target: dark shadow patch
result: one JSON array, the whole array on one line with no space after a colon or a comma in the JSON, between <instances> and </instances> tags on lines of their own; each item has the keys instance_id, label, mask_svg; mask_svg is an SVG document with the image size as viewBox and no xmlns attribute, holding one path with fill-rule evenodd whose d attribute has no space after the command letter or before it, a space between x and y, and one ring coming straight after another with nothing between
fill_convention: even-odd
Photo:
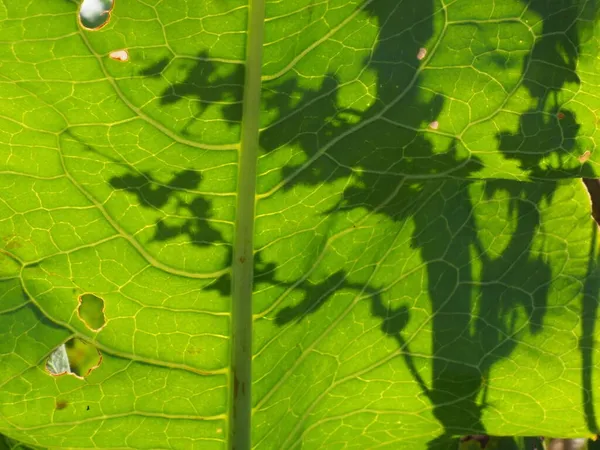
<instances>
[{"instance_id":1,"label":"dark shadow patch","mask_svg":"<svg viewBox=\"0 0 600 450\"><path fill-rule=\"evenodd\" d=\"M222 234L210 225L210 220L212 216L210 204L204 197L186 192L196 190L202 179L201 172L194 170L185 170L175 173L168 183L160 183L148 172L136 173L132 170L123 176L110 178L109 184L116 190L123 190L135 194L139 203L143 206L159 211L170 201L175 198L177 221L168 216L157 221L153 240L162 242L171 240L181 235L186 235L192 245L205 247L220 243L225 244Z\"/></svg>"},{"instance_id":2,"label":"dark shadow patch","mask_svg":"<svg viewBox=\"0 0 600 450\"><path fill-rule=\"evenodd\" d=\"M375 103L365 110L339 108L335 97L341 86L334 74L329 74L318 90L302 92L297 80L265 83L267 107L278 110L280 118L262 132L260 142L265 155L287 145L303 153L280 171L286 182L282 189L291 190L300 185L317 187L344 178L353 177L354 185L345 189L339 203L323 214L363 209L385 215L397 223L413 220L416 228L410 245L425 260L432 319L431 380L425 380L419 372L403 332L410 319L409 306L388 303L375 287L347 281L348 275L343 269L317 283L305 281L295 284L277 279L275 265L257 271L256 281L300 291L300 299L277 307L273 320L280 326L300 321L322 309L335 292L349 288L370 301L372 315L380 319L382 332L395 339L412 377L433 406L433 413L445 431L428 443L428 449L443 448L453 437L486 433L481 412L488 406L486 381L495 363L511 356L521 331L517 322L520 311L527 319L527 331L533 335L543 331L552 271L545 258L533 255L533 242L540 228L542 203L552 201L558 185L553 179L593 174L586 161L574 168L567 160L578 157L576 139L581 127L574 112L558 103L558 93L566 83L580 83L575 71L579 51L577 23L581 3L570 0L550 2L533 1L530 8L544 17L543 34L525 61L524 85L538 105L520 116L519 131L499 131L498 148L510 159L516 159L532 179L551 180L542 184L490 179L481 194L485 199L502 192L509 200L510 217L514 219L514 231L500 254L489 254L480 239L474 212L476 205L469 192L475 185L471 182L483 164L457 142L426 131L427 124L435 123L444 105L444 97L434 94L425 102L419 94L418 54L433 34L433 3L428 1L412 2L413 8L398 7L390 13L389 3L373 2L366 9L382 25L376 47L365 65L376 72L379 82ZM552 154L562 161L557 168L548 169L544 160ZM584 326L584 336L593 337L592 318ZM595 306L589 304L585 314L595 318ZM405 184L404 175L422 176ZM414 85L395 101L414 78ZM587 414L595 423L595 414L590 410ZM591 377L590 365L583 376ZM537 64L543 56L548 64ZM383 120L370 122L378 114ZM583 385L592 387L589 378Z\"/></svg>"},{"instance_id":3,"label":"dark shadow patch","mask_svg":"<svg viewBox=\"0 0 600 450\"><path fill-rule=\"evenodd\" d=\"M159 96L159 105L165 106L184 101L189 103L192 110L192 116L183 127L182 134L188 136L192 135L190 128L197 120L201 119L208 106L216 104L221 105L221 113L226 121L232 123L241 123L244 80L244 66L240 64L225 63L211 59L207 51L201 51L193 58L179 58L175 59L163 58L140 71L140 75L153 78L162 77L170 83ZM180 74L186 74L182 78Z\"/></svg>"}]
</instances>

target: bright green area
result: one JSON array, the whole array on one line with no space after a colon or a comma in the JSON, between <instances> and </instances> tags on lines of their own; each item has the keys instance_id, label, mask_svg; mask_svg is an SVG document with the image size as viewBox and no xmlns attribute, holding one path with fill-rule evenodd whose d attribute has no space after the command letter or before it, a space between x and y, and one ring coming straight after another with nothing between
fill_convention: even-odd
<instances>
[{"instance_id":1,"label":"bright green area","mask_svg":"<svg viewBox=\"0 0 600 450\"><path fill-rule=\"evenodd\" d=\"M109 24L94 33L80 29L77 3L61 0L33 2L0 1L0 433L30 446L77 449L226 449L237 439L236 449L456 449L459 435L587 437L598 430L598 296L600 287L597 228L590 218L590 199L579 177L598 176L599 42L596 3L589 0L478 1L396 0L265 1L222 0L213 2L117 0ZM45 362L54 349L74 336L100 350L103 362L84 379L47 372ZM80 297L103 300L90 303L96 318L79 308ZM110 57L117 50L128 50L125 63Z\"/></svg>"}]
</instances>

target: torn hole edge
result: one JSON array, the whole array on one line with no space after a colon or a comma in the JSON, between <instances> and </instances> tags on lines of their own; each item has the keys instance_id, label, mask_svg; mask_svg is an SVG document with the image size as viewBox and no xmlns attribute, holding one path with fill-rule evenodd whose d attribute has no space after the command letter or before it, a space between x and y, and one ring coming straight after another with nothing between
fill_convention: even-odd
<instances>
[{"instance_id":1,"label":"torn hole edge","mask_svg":"<svg viewBox=\"0 0 600 450\"><path fill-rule=\"evenodd\" d=\"M73 372L69 372L53 373L48 370L47 363L53 352L59 347L76 338L75 336L71 336L66 340L55 347L46 355L42 359L45 373L54 378L59 377L68 376L72 376L78 379L83 380L86 378L101 365L103 360L103 356L101 352L97 347L90 343L80 338L86 345L91 345L96 351L98 355L98 359L97 363L93 366L83 375L79 375Z\"/></svg>"}]
</instances>

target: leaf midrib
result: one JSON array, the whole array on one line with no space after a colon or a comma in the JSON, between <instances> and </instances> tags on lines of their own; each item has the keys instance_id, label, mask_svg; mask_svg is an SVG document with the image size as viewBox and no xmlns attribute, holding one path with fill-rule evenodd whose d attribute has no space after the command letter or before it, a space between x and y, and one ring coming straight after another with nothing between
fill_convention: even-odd
<instances>
[{"instance_id":1,"label":"leaf midrib","mask_svg":"<svg viewBox=\"0 0 600 450\"><path fill-rule=\"evenodd\" d=\"M253 264L253 236L254 232L256 176L259 140L259 127L262 59L265 6L265 0L249 0L248 33L240 148L239 153L237 199L234 245L232 267L232 356L231 371L229 383L230 389L229 447L233 450L246 450L251 448L251 371L252 349L252 308Z\"/></svg>"}]
</instances>

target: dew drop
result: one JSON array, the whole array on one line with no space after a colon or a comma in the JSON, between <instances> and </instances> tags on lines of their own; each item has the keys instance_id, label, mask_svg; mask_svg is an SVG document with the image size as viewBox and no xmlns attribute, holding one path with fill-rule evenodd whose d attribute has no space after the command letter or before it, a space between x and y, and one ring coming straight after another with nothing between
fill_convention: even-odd
<instances>
[{"instance_id":1,"label":"dew drop","mask_svg":"<svg viewBox=\"0 0 600 450\"><path fill-rule=\"evenodd\" d=\"M83 0L79 13L79 19L82 26L89 30L97 30L105 26L109 23L111 11L113 7L113 0Z\"/></svg>"}]
</instances>

